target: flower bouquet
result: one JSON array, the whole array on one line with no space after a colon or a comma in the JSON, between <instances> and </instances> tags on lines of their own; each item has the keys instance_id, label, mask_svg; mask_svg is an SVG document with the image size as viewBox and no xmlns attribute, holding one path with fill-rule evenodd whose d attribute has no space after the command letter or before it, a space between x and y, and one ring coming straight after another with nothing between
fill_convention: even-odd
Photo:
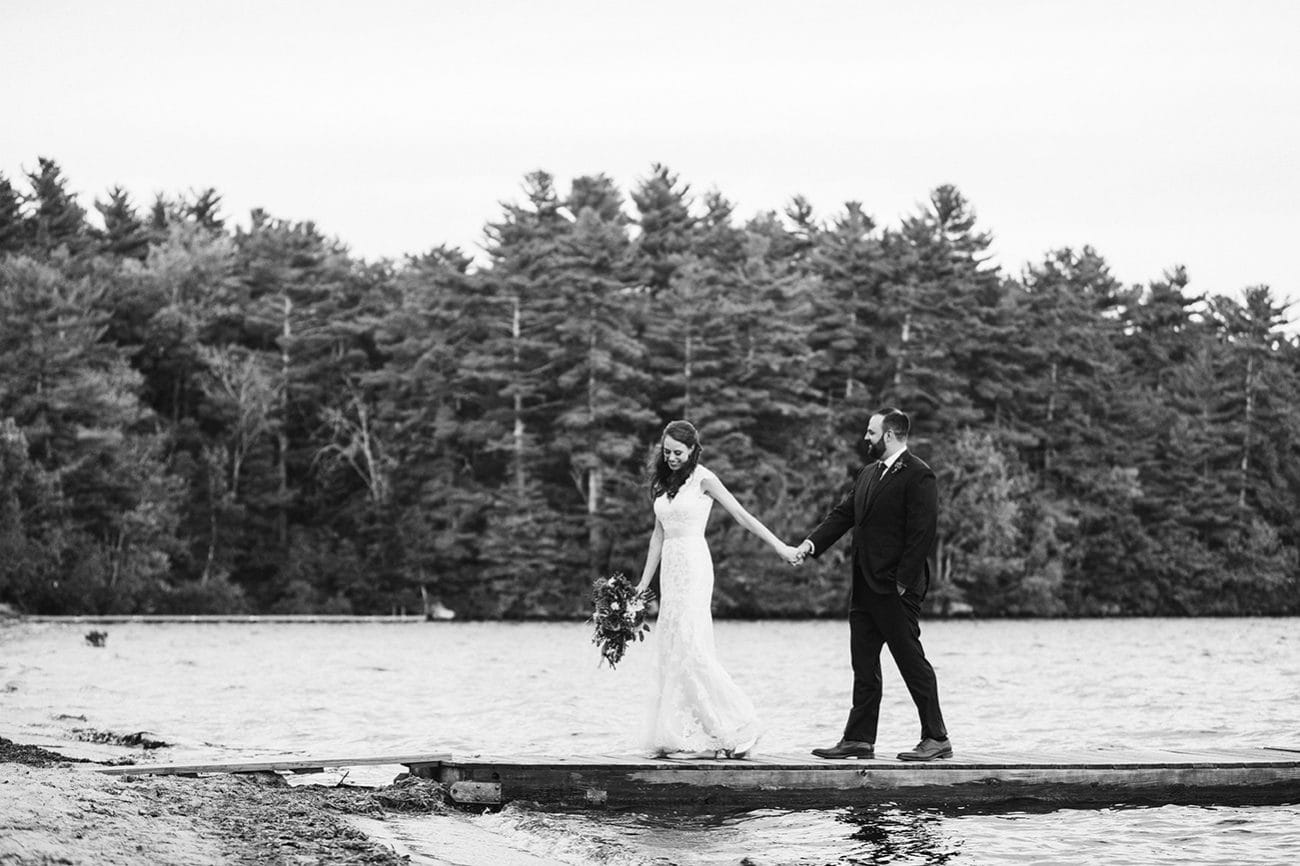
<instances>
[{"instance_id":1,"label":"flower bouquet","mask_svg":"<svg viewBox=\"0 0 1300 866\"><path fill-rule=\"evenodd\" d=\"M646 605L654 596L648 591L639 593L622 572L616 572L610 577L597 579L592 585L592 598L594 605L592 620L594 631L592 642L598 645L604 659L613 670L622 658L629 643L635 640L642 640L651 627L647 621Z\"/></svg>"}]
</instances>

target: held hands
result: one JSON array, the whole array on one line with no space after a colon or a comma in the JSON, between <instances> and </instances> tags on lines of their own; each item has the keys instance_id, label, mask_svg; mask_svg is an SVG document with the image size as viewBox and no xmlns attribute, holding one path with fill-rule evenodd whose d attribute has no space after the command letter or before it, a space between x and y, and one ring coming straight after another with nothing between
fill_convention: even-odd
<instances>
[{"instance_id":1,"label":"held hands","mask_svg":"<svg viewBox=\"0 0 1300 866\"><path fill-rule=\"evenodd\" d=\"M811 553L812 549L811 543L806 540L797 547L793 547L787 544L782 544L778 549L779 554L792 566L797 566L801 564L807 556Z\"/></svg>"}]
</instances>

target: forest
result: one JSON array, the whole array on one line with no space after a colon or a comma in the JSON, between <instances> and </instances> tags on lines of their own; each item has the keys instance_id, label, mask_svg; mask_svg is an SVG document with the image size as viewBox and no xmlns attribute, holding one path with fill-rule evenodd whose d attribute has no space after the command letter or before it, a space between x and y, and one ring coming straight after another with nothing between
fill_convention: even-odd
<instances>
[{"instance_id":1,"label":"forest","mask_svg":"<svg viewBox=\"0 0 1300 866\"><path fill-rule=\"evenodd\" d=\"M897 224L881 225L859 201L823 216L797 195L784 208L742 220L721 191L698 194L670 168L653 164L626 194L604 173L574 178L566 191L538 170L485 226L479 253L436 244L398 260L365 261L312 223L254 211L241 223L224 214L215 188L140 202L116 186L84 208L56 160L41 157L25 177L0 177L0 601L24 613L419 613L433 600L468 618L579 618L589 614L591 580L619 570L639 577L653 520L644 472L665 422L686 417L700 428L704 461L749 510L795 545L839 497L862 463L861 436L872 411L894 405L912 414L911 448L938 472L941 512L928 614L990 617L1273 615L1300 614L1300 341L1270 286L1195 289L1180 265L1141 285L1121 285L1097 249L1052 249L1014 274L990 264L992 236L957 187L939 186ZM847 539L820 559L794 569L716 508L708 534L717 569L716 615L747 618L840 616L847 607Z\"/></svg>"}]
</instances>

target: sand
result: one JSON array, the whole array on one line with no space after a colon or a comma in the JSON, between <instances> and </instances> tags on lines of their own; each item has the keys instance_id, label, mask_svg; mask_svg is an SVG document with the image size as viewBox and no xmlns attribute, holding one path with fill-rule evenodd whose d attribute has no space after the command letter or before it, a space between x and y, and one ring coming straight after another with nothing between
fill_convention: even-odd
<instances>
[{"instance_id":1,"label":"sand","mask_svg":"<svg viewBox=\"0 0 1300 866\"><path fill-rule=\"evenodd\" d=\"M349 815L381 819L390 812L439 812L445 810L441 789L436 782L408 777L382 788L292 786L276 774L218 775L195 778L160 776L111 776L93 771L97 765L0 738L0 864L323 864L398 864L410 861L349 824Z\"/></svg>"}]
</instances>

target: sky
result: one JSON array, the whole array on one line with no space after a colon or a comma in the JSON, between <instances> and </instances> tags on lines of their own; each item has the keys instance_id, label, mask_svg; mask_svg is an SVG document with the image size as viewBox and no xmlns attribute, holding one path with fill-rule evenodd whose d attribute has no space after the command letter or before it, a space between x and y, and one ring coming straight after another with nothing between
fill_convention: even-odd
<instances>
[{"instance_id":1,"label":"sky","mask_svg":"<svg viewBox=\"0 0 1300 866\"><path fill-rule=\"evenodd\" d=\"M290 221L308 220L367 260L416 254L445 243L482 258L483 226L521 198L523 175L540 168L554 175L562 193L576 176L605 173L627 193L662 162L699 196L715 188L735 203L739 218L782 208L798 193L828 220L852 200L887 227L922 209L932 188L955 183L993 237L994 262L1013 274L1057 248L1094 246L1124 284L1146 283L1176 264L1187 266L1193 292L1238 296L1248 286L1267 284L1300 313L1300 59L1300 4L1290 0L1073 0L710 2L583 0L193 2L189 0L0 0L0 172L21 190L40 156L56 159L85 208L119 184L144 208L158 192L172 197L215 187L229 222L244 225L253 207Z\"/></svg>"}]
</instances>

